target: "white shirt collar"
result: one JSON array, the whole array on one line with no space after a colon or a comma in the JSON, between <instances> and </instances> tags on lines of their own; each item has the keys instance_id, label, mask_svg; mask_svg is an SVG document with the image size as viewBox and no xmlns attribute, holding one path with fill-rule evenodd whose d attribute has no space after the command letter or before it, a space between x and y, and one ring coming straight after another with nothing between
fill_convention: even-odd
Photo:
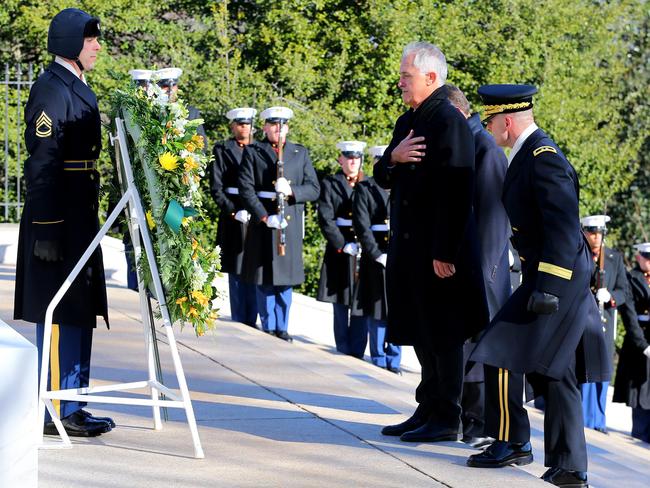
<instances>
[{"instance_id":1,"label":"white shirt collar","mask_svg":"<svg viewBox=\"0 0 650 488\"><path fill-rule=\"evenodd\" d=\"M62 66L72 73L83 82L87 85L87 83L82 73L81 77L76 71L71 64L66 61L61 57L60 56L56 56L55 58L55 62L60 65Z\"/></svg>"},{"instance_id":2,"label":"white shirt collar","mask_svg":"<svg viewBox=\"0 0 650 488\"><path fill-rule=\"evenodd\" d=\"M515 142L508 156L508 164L509 166L525 141L534 131L538 129L538 126L533 122L522 132Z\"/></svg>"}]
</instances>

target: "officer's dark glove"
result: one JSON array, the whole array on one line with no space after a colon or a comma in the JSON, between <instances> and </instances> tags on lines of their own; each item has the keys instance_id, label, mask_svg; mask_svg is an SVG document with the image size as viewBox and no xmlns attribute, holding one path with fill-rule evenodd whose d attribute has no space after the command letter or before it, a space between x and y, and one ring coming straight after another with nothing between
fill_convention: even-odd
<instances>
[{"instance_id":1,"label":"officer's dark glove","mask_svg":"<svg viewBox=\"0 0 650 488\"><path fill-rule=\"evenodd\" d=\"M55 240L36 240L34 247L34 255L38 258L49 262L62 261L63 259L62 250L59 241Z\"/></svg>"},{"instance_id":2,"label":"officer's dark glove","mask_svg":"<svg viewBox=\"0 0 650 488\"><path fill-rule=\"evenodd\" d=\"M551 314L558 311L559 307L559 299L557 296L547 293L535 290L530 296L527 307L528 310L537 314Z\"/></svg>"}]
</instances>

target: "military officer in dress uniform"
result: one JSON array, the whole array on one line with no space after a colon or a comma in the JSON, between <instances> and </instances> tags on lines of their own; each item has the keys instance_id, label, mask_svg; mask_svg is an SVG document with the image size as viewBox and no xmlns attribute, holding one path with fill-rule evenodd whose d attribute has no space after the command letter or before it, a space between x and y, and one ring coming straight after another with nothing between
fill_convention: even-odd
<instances>
[{"instance_id":1,"label":"military officer in dress uniform","mask_svg":"<svg viewBox=\"0 0 650 488\"><path fill-rule=\"evenodd\" d=\"M289 312L292 296L292 287L304 281L303 251L304 225L304 206L306 202L314 201L319 197L320 186L307 150L304 146L285 140L289 129L288 122L293 117L293 111L285 107L271 107L262 112L264 139L245 148L239 175L239 191L245 208L251 215L248 227L242 269L242 280L257 285L257 304L262 327L264 331L286 341L293 340L288 333ZM278 162L280 154L283 162L283 176L278 178ZM284 196L284 219L281 210L279 196ZM278 247L284 229L285 248Z\"/></svg>"},{"instance_id":2,"label":"military officer in dress uniform","mask_svg":"<svg viewBox=\"0 0 650 488\"><path fill-rule=\"evenodd\" d=\"M389 237L389 193L377 185L373 178L368 178L360 183L353 197L353 217L354 229L359 239L362 248L357 293L359 305L366 320L370 346L371 363L401 376L401 346L386 341L386 331L387 309L385 269L387 260ZM375 146L369 149L375 162L381 158L387 146Z\"/></svg>"},{"instance_id":3,"label":"military officer in dress uniform","mask_svg":"<svg viewBox=\"0 0 650 488\"><path fill-rule=\"evenodd\" d=\"M629 282L631 286L631 295L630 299L636 313L626 314L624 310L633 308L629 307L620 308L626 331L624 342L619 357L613 401L625 403L632 408L632 436L650 444L650 289L650 242L635 245L637 252L636 258L637 264L628 275Z\"/></svg>"},{"instance_id":4,"label":"military officer in dress uniform","mask_svg":"<svg viewBox=\"0 0 650 488\"><path fill-rule=\"evenodd\" d=\"M129 71L130 76L131 74L132 79L137 86L146 90L148 89L150 85L153 72L152 70L142 69L133 69Z\"/></svg>"},{"instance_id":5,"label":"military officer in dress uniform","mask_svg":"<svg viewBox=\"0 0 650 488\"><path fill-rule=\"evenodd\" d=\"M600 315L600 326L605 337L608 348L608 356L613 359L615 351L616 327L616 312L626 305L627 298L630 294L628 282L622 254L615 250L604 246L604 240L607 229L606 223L610 221L610 217L605 215L591 215L581 219L582 227L591 249L594 265L591 281L591 289L599 307ZM607 401L608 381L581 383L584 425L607 434L606 417L605 413Z\"/></svg>"},{"instance_id":6,"label":"military officer in dress uniform","mask_svg":"<svg viewBox=\"0 0 650 488\"><path fill-rule=\"evenodd\" d=\"M257 111L252 108L244 107L230 110L226 115L230 122L231 138L214 146L213 152L214 158L211 175L211 193L220 210L220 215L217 233L217 242L221 249L221 259L222 271L228 273L231 316L233 320L255 327L257 315L256 286L241 280L241 272L245 236L250 215L243 205L238 188L238 175L245 147L252 142L252 124Z\"/></svg>"},{"instance_id":7,"label":"military officer in dress uniform","mask_svg":"<svg viewBox=\"0 0 650 488\"><path fill-rule=\"evenodd\" d=\"M33 84L25 110L25 143L29 156L25 163L26 198L20 225L15 297L14 318L36 323L39 361L43 347L50 347L49 390L88 387L93 332L98 314L108 323L107 302L101 250L97 249L54 311L51 344L43 344L45 313L50 302L99 230L98 211L99 174L94 167L101 150L101 126L97 100L84 75L94 67L100 47L98 40L100 33L99 20L78 9L68 8L58 13L51 21L48 33L48 51L56 56L54 61ZM115 424L108 418L96 418L83 409L85 403L73 401L53 401L55 408L68 434L72 436L94 436L110 431ZM45 434L57 434L57 430L46 412Z\"/></svg>"},{"instance_id":8,"label":"military officer in dress uniform","mask_svg":"<svg viewBox=\"0 0 650 488\"><path fill-rule=\"evenodd\" d=\"M545 449L545 465L550 468L543 475L544 480L557 486L587 487L587 457L582 415L579 381L607 381L610 375L610 363L596 305L589 287L593 264L590 250L580 226L578 213L579 187L577 174L559 148L534 122L532 97L538 91L532 85L486 85L478 89L483 100L487 127L499 145L512 148L503 191L503 202L512 226L512 240L522 262L522 283L494 318L473 353L471 359L500 369L498 389L486 386L486 407L497 395L506 407L499 423L501 438L481 453L469 457L467 465L477 467L495 467L533 462L525 410L507 411L522 395L523 384L514 398L507 383L509 374L526 374L536 393L544 397L546 408L544 423Z\"/></svg>"},{"instance_id":9,"label":"military officer in dress uniform","mask_svg":"<svg viewBox=\"0 0 650 488\"><path fill-rule=\"evenodd\" d=\"M336 348L339 352L359 358L363 358L367 340L366 320L355 306L355 289L358 278L358 271L360 255L360 247L354 232L352 216L352 197L358 184L364 177L362 169L363 152L367 143L359 141L341 141L336 146L340 152L338 160L341 170L334 175L326 176L321 182L321 193L318 206L319 225L327 241L317 295L319 301L333 303L333 325Z\"/></svg>"}]
</instances>

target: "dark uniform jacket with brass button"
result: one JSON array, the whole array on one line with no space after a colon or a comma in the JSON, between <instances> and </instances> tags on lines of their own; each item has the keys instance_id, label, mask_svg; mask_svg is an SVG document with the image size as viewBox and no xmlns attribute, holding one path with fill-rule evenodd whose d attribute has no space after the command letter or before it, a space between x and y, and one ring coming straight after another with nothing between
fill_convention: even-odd
<instances>
[{"instance_id":1,"label":"dark uniform jacket with brass button","mask_svg":"<svg viewBox=\"0 0 650 488\"><path fill-rule=\"evenodd\" d=\"M387 263L388 332L387 341L397 345L420 345L434 351L462 344L465 339L474 335L488 323L488 316L480 264L478 235L472 209L474 186L474 140L466 120L447 98L447 88L443 86L430 95L416 110L410 109L397 120L391 141L382 158L375 164L374 178L381 187L390 189L390 248ZM425 136L426 154L419 163L389 164L392 151L408 134L412 128L415 136ZM450 278L437 278L433 268L433 259L455 264L456 273Z\"/></svg>"},{"instance_id":2,"label":"dark uniform jacket with brass button","mask_svg":"<svg viewBox=\"0 0 650 488\"><path fill-rule=\"evenodd\" d=\"M279 230L268 228L261 219L266 215L278 214L278 201L274 198L261 197L257 193L261 191L275 193L274 184L277 178L277 155L272 144L266 140L246 146L242 160L239 176L239 188L241 197L245 207L252 215L248 227L241 276L245 282L261 285L288 286L298 285L304 281L303 250L304 228L304 202L317 200L320 192L320 186L307 150L304 146L287 141L284 147L283 157L284 163L284 176L289 181L293 194L286 203L285 215L288 223L286 230L286 253L283 257L278 255Z\"/></svg>"},{"instance_id":3,"label":"dark uniform jacket with brass button","mask_svg":"<svg viewBox=\"0 0 650 488\"><path fill-rule=\"evenodd\" d=\"M607 381L610 376L610 362L596 304L589 287L593 264L591 253L580 227L578 204L579 186L577 174L556 145L541 129L536 129L524 142L508 168L504 185L503 200L513 231L512 242L522 261L522 283L495 317L472 355L472 360L521 373L537 373L557 379L563 378L574 356L576 358L576 373L580 381ZM538 315L526 309L530 295L535 290L559 296L559 311L548 315Z\"/></svg>"},{"instance_id":4,"label":"dark uniform jacket with brass button","mask_svg":"<svg viewBox=\"0 0 650 488\"><path fill-rule=\"evenodd\" d=\"M326 176L321 182L321 192L318 205L318 217L319 225L327 243L320 276L317 299L321 301L351 306L354 302L353 298L355 282L356 262L357 258L341 251L346 244L356 242L352 219L352 197L356 189L350 185L344 173L340 171L334 175Z\"/></svg>"},{"instance_id":5,"label":"dark uniform jacket with brass button","mask_svg":"<svg viewBox=\"0 0 650 488\"><path fill-rule=\"evenodd\" d=\"M628 274L631 295L628 299L629 307L622 307L620 311L626 331L624 342L619 357L613 401L625 403L629 406L635 408L640 407L650 411L650 360L642 352L649 346L650 338L650 287L650 273L644 273L638 266ZM632 313L623 313L627 308Z\"/></svg>"},{"instance_id":6,"label":"dark uniform jacket with brass button","mask_svg":"<svg viewBox=\"0 0 650 488\"><path fill-rule=\"evenodd\" d=\"M240 275L244 249L244 241L246 225L235 219L234 215L244 207L238 188L238 175L244 149L235 139L229 139L214 146L213 150L214 160L211 173L211 193L220 210L217 234L217 243L221 249L221 267L224 272Z\"/></svg>"},{"instance_id":7,"label":"dark uniform jacket with brass button","mask_svg":"<svg viewBox=\"0 0 650 488\"><path fill-rule=\"evenodd\" d=\"M375 260L382 255L388 253L389 239L389 193L377 185L373 178L369 178L359 184L353 199L353 217L355 230L362 247L362 253L357 294L359 305L365 315L377 320L386 320L387 316L386 283L385 269L383 265Z\"/></svg>"},{"instance_id":8,"label":"dark uniform jacket with brass button","mask_svg":"<svg viewBox=\"0 0 650 488\"><path fill-rule=\"evenodd\" d=\"M59 64L52 63L34 83L25 110L25 135L26 147L30 155L25 164L26 198L20 225L15 297L14 318L43 324L49 303L98 231L98 172L92 168L101 151L101 132L100 117L96 97L92 90L76 76ZM54 312L54 323L85 327L96 327L96 315L102 315L107 322L107 303L101 250L97 248ZM35 240L58 241L63 254L63 262L46 262L33 255Z\"/></svg>"}]
</instances>

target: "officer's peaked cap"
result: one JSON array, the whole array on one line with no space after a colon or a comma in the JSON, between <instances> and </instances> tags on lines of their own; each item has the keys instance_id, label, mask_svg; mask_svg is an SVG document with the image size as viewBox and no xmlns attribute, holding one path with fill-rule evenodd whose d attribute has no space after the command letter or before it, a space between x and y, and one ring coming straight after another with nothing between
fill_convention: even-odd
<instances>
[{"instance_id":1,"label":"officer's peaked cap","mask_svg":"<svg viewBox=\"0 0 650 488\"><path fill-rule=\"evenodd\" d=\"M129 71L129 73L133 80L139 81L140 80L150 80L153 72L152 70L142 69L133 69Z\"/></svg>"},{"instance_id":2,"label":"officer's peaked cap","mask_svg":"<svg viewBox=\"0 0 650 488\"><path fill-rule=\"evenodd\" d=\"M606 230L606 223L611 220L609 216L605 215L592 215L581 218L581 224L584 230L594 232L599 231Z\"/></svg>"},{"instance_id":3,"label":"officer's peaked cap","mask_svg":"<svg viewBox=\"0 0 650 488\"><path fill-rule=\"evenodd\" d=\"M336 144L337 149L339 149L340 153L347 157L361 157L366 146L366 143L361 141L342 141Z\"/></svg>"},{"instance_id":4,"label":"officer's peaked cap","mask_svg":"<svg viewBox=\"0 0 650 488\"><path fill-rule=\"evenodd\" d=\"M232 122L243 123L251 124L253 119L257 113L257 110L252 108L246 107L241 107L230 110L226 113L226 117Z\"/></svg>"},{"instance_id":5,"label":"officer's peaked cap","mask_svg":"<svg viewBox=\"0 0 650 488\"><path fill-rule=\"evenodd\" d=\"M170 67L157 70L152 76L156 79L159 86L170 86L177 85L179 79L183 72L182 68Z\"/></svg>"},{"instance_id":6,"label":"officer's peaked cap","mask_svg":"<svg viewBox=\"0 0 650 488\"><path fill-rule=\"evenodd\" d=\"M294 116L293 112L290 108L279 106L266 108L260 115L262 119L269 123L286 122Z\"/></svg>"},{"instance_id":7,"label":"officer's peaked cap","mask_svg":"<svg viewBox=\"0 0 650 488\"><path fill-rule=\"evenodd\" d=\"M537 93L537 89L534 85L518 84L494 84L480 86L478 91L483 103L483 120L486 120L495 115L502 113L510 113L532 109L533 105L532 99L533 95Z\"/></svg>"},{"instance_id":8,"label":"officer's peaked cap","mask_svg":"<svg viewBox=\"0 0 650 488\"><path fill-rule=\"evenodd\" d=\"M48 51L53 54L61 56L68 59L76 60L81 52L86 37L100 37L100 20L79 9L73 8L67 8L55 15L50 24L48 32Z\"/></svg>"},{"instance_id":9,"label":"officer's peaked cap","mask_svg":"<svg viewBox=\"0 0 650 488\"><path fill-rule=\"evenodd\" d=\"M641 254L645 257L650 258L650 242L644 242L646 243L635 244L634 246L640 254Z\"/></svg>"},{"instance_id":10,"label":"officer's peaked cap","mask_svg":"<svg viewBox=\"0 0 650 488\"><path fill-rule=\"evenodd\" d=\"M374 146L370 147L368 151L373 158L380 158L384 153L388 146L386 145L377 145L379 146Z\"/></svg>"}]
</instances>

